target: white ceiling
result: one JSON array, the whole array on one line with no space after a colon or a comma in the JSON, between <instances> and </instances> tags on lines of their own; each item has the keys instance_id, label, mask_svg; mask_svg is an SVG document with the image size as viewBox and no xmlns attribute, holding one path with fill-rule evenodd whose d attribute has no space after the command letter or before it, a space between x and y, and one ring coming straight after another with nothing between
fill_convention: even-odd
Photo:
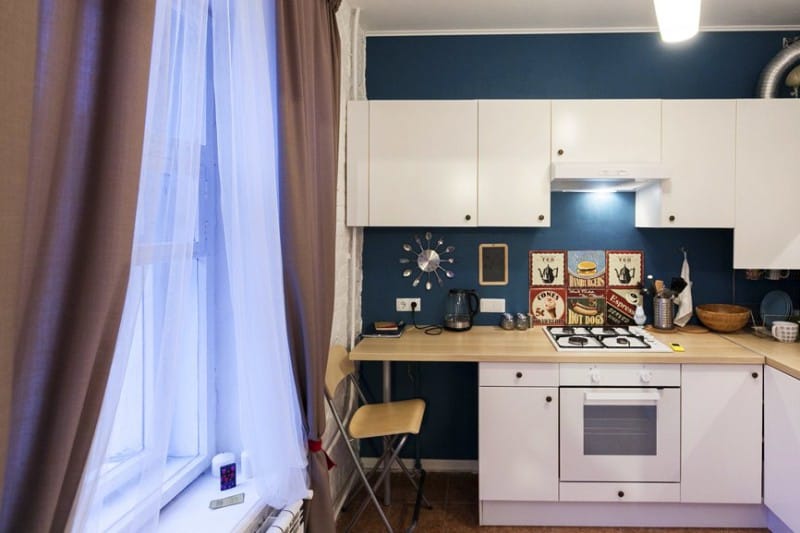
<instances>
[{"instance_id":1,"label":"white ceiling","mask_svg":"<svg viewBox=\"0 0 800 533\"><path fill-rule=\"evenodd\" d=\"M351 7L360 8L360 23L368 35L468 34L473 33L584 33L657 31L652 0L347 0ZM793 31L800 30L800 0L702 0L701 30L711 31L760 30L776 30Z\"/></svg>"}]
</instances>

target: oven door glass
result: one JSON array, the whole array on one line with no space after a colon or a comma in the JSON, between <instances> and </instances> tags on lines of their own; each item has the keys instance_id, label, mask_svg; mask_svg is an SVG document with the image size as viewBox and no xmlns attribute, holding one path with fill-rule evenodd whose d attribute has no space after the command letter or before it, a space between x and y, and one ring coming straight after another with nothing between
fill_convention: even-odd
<instances>
[{"instance_id":1,"label":"oven door glass","mask_svg":"<svg viewBox=\"0 0 800 533\"><path fill-rule=\"evenodd\" d=\"M677 388L653 389L610 389L561 388L561 481L652 481L662 482L679 481L679 422L680 396Z\"/></svg>"}]
</instances>

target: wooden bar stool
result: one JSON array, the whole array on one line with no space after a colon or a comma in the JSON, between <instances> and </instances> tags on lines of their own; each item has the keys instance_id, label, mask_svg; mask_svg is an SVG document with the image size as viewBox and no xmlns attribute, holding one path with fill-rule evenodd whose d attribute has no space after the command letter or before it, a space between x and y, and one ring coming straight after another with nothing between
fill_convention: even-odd
<instances>
[{"instance_id":1,"label":"wooden bar stool","mask_svg":"<svg viewBox=\"0 0 800 533\"><path fill-rule=\"evenodd\" d=\"M413 474L398 456L409 435L418 435L427 404L421 399L416 399L379 403L367 403L364 395L355 376L355 364L349 359L347 350L343 346L337 345L330 348L325 379L325 396L339 430L344 438L361 480L368 494L354 514L346 531L351 530L371 500L374 504L387 530L391 533L393 530L375 494L375 489L379 487L391 470L391 464L396 463L406 475L417 492L416 500L411 526L405 531L410 532L416 528L421 504L433 508L423 494L425 471L421 469L418 483ZM370 482L352 443L360 439L382 437L384 441L384 452L370 473L371 476L381 470L373 486ZM333 399L337 386L344 380L349 380L354 386L363 405L356 409L349 420L345 420L336 409Z\"/></svg>"}]
</instances>

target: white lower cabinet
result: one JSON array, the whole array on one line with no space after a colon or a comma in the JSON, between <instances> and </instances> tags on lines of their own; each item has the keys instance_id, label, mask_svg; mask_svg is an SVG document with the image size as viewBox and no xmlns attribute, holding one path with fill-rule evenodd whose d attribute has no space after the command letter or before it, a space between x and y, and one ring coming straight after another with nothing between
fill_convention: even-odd
<instances>
[{"instance_id":1,"label":"white lower cabinet","mask_svg":"<svg viewBox=\"0 0 800 533\"><path fill-rule=\"evenodd\" d=\"M762 419L763 369L762 365L682 365L681 468L681 501L693 503L716 503L761 504Z\"/></svg>"},{"instance_id":2,"label":"white lower cabinet","mask_svg":"<svg viewBox=\"0 0 800 533\"><path fill-rule=\"evenodd\" d=\"M558 473L558 413L557 364L525 365L481 363L479 373L479 500L526 501L557 501L559 484Z\"/></svg>"},{"instance_id":3,"label":"white lower cabinet","mask_svg":"<svg viewBox=\"0 0 800 533\"><path fill-rule=\"evenodd\" d=\"M782 372L769 367L765 369L764 414L764 503L777 517L793 531L800 531L800 453L800 381Z\"/></svg>"}]
</instances>

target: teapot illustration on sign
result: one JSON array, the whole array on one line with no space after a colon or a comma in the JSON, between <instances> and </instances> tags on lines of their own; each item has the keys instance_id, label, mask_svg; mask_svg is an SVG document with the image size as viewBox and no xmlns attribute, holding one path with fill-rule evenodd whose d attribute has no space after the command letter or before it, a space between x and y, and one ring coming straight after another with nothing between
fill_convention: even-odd
<instances>
[{"instance_id":1,"label":"teapot illustration on sign","mask_svg":"<svg viewBox=\"0 0 800 533\"><path fill-rule=\"evenodd\" d=\"M618 278L620 282L625 284L630 283L633 278L635 274L635 268L629 270L627 266L623 266L622 269L615 269Z\"/></svg>"},{"instance_id":2,"label":"teapot illustration on sign","mask_svg":"<svg viewBox=\"0 0 800 533\"><path fill-rule=\"evenodd\" d=\"M548 265L543 269L538 269L540 276L544 282L549 284L554 282L556 277L558 274L558 266L554 269Z\"/></svg>"}]
</instances>

